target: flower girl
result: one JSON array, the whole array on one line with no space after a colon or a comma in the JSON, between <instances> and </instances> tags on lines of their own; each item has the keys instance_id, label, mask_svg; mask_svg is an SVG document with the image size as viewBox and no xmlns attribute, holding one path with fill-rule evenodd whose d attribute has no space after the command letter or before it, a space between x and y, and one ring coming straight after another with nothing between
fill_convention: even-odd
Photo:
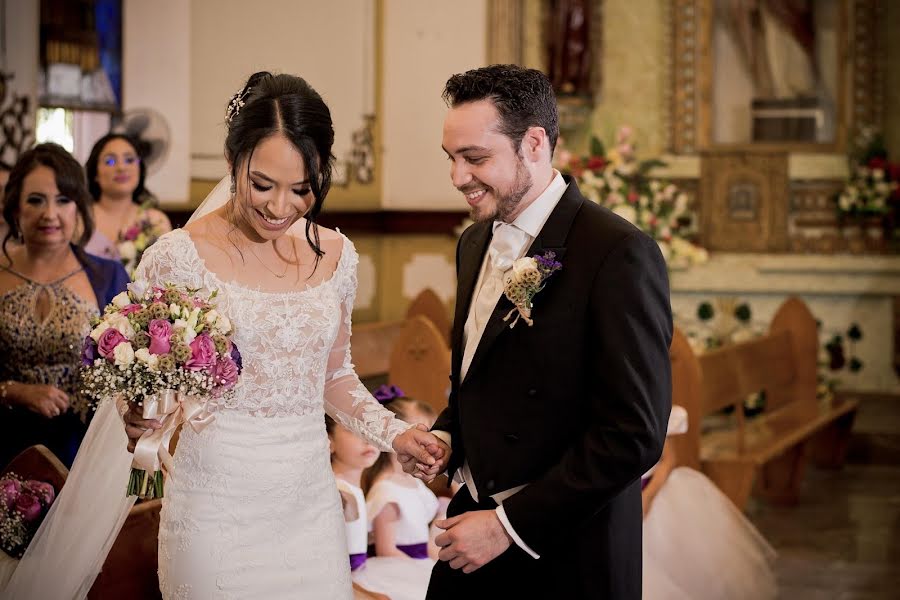
<instances>
[{"instance_id":1,"label":"flower girl","mask_svg":"<svg viewBox=\"0 0 900 600\"><path fill-rule=\"evenodd\" d=\"M326 425L330 446L332 468L343 503L346 525L348 552L355 597L359 599L366 598L377 598L379 594L385 594L393 600L420 599L424 597L427 589L432 565L430 561L414 561L407 558L385 557L367 558L367 552L370 524L367 514L365 497L362 488L362 478L364 470L372 466L379 457L379 451L327 416Z\"/></svg>"},{"instance_id":2,"label":"flower girl","mask_svg":"<svg viewBox=\"0 0 900 600\"><path fill-rule=\"evenodd\" d=\"M753 525L709 479L690 467L678 467L672 444L667 440L660 462L642 478L642 497L644 513L643 532L643 597L649 599L703 599L738 598L751 600L775 598L777 593L772 565L776 553ZM673 406L666 436L686 433L688 427L687 412L681 406Z\"/></svg>"}]
</instances>

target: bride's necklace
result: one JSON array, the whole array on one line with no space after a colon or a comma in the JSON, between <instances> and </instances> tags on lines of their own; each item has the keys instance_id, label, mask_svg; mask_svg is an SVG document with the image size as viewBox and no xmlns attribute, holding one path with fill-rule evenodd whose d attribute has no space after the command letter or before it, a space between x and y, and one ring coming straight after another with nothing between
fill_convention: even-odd
<instances>
[{"instance_id":1,"label":"bride's necklace","mask_svg":"<svg viewBox=\"0 0 900 600\"><path fill-rule=\"evenodd\" d=\"M277 278L282 279L286 277L287 273L290 263L285 261L285 268L283 273L279 274L274 271L256 254L251 244L248 248L260 264L268 271Z\"/></svg>"}]
</instances>

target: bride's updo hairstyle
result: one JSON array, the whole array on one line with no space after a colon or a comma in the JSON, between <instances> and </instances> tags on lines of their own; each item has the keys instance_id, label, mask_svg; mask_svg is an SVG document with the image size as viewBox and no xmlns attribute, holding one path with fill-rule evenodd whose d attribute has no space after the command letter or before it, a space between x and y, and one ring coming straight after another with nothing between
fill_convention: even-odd
<instances>
[{"instance_id":1,"label":"bride's updo hairstyle","mask_svg":"<svg viewBox=\"0 0 900 600\"><path fill-rule=\"evenodd\" d=\"M260 142L274 134L281 133L288 139L302 156L314 201L306 215L306 238L319 258L323 255L319 243L318 229L315 224L331 185L334 157L331 153L334 135L330 110L317 92L302 78L286 74L275 75L265 71L252 74L242 89L230 99L225 116L227 131L224 154L231 164L232 185L237 181L237 171L242 164L246 167L247 189L253 192L249 182L250 162L255 149Z\"/></svg>"}]
</instances>

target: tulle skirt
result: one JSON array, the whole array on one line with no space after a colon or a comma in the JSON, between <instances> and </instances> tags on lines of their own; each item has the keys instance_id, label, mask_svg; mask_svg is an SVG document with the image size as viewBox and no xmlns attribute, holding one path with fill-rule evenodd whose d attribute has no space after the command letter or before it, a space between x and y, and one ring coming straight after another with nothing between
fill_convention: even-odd
<instances>
[{"instance_id":1,"label":"tulle skirt","mask_svg":"<svg viewBox=\"0 0 900 600\"><path fill-rule=\"evenodd\" d=\"M425 598L434 562L430 559L416 559L400 557L374 557L367 560L365 565L353 572L352 577L354 582L370 591L387 595L393 600L421 600Z\"/></svg>"},{"instance_id":2,"label":"tulle skirt","mask_svg":"<svg viewBox=\"0 0 900 600\"><path fill-rule=\"evenodd\" d=\"M773 568L775 552L753 525L711 481L696 470L682 467L672 471L651 505L650 511L643 523L643 597L648 600L664 600L686 598L701 600L739 599L744 600L771 599L776 597L777 589Z\"/></svg>"}]
</instances>

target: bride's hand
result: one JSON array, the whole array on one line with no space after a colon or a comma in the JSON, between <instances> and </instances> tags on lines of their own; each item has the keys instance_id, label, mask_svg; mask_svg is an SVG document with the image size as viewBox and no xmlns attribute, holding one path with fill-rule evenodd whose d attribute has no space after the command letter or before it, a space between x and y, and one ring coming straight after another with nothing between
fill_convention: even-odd
<instances>
[{"instance_id":1,"label":"bride's hand","mask_svg":"<svg viewBox=\"0 0 900 600\"><path fill-rule=\"evenodd\" d=\"M135 413L131 408L122 416L125 423L125 430L129 439L128 452L134 452L136 441L148 430L158 430L161 426L160 421L151 419L143 419L140 413Z\"/></svg>"},{"instance_id":2,"label":"bride's hand","mask_svg":"<svg viewBox=\"0 0 900 600\"><path fill-rule=\"evenodd\" d=\"M428 431L427 427L422 424L418 424L395 439L394 446L399 461L404 471L428 483L445 470L450 456L450 448L439 438ZM415 439L416 449L420 450L424 448L426 457L432 461L424 460L417 455L410 452L403 452L397 444L401 436L412 435Z\"/></svg>"}]
</instances>

